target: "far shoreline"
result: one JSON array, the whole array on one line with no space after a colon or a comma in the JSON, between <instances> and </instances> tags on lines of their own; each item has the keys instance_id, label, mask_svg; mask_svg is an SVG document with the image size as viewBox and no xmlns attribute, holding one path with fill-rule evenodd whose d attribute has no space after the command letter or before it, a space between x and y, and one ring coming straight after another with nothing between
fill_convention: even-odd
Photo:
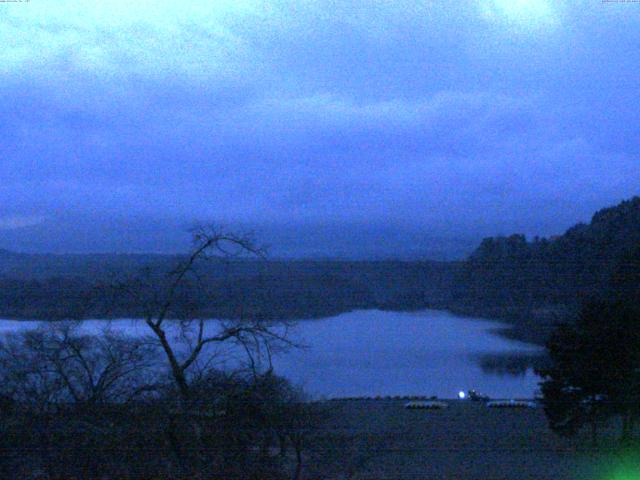
<instances>
[{"instance_id":1,"label":"far shoreline","mask_svg":"<svg viewBox=\"0 0 640 480\"><path fill-rule=\"evenodd\" d=\"M393 313L416 313L426 311L435 311L447 313L459 318L503 324L488 330L493 334L506 339L544 347L546 343L546 336L539 332L525 330L517 323L515 318L507 316L501 316L493 318L481 313L474 314L472 310L429 305L421 308L386 308L382 306L374 306L370 308L352 308L329 313L311 315L300 318L248 318L244 320L258 320L268 322L305 322L330 319L346 314L362 311L377 311ZM120 321L124 320L139 321L144 321L143 317L112 317L60 318L28 318L18 315L8 315L0 314L0 322L6 321L29 322L73 322L96 321ZM204 320L211 321L223 320L227 321L240 320L239 318L229 317L209 317ZM167 320L175 321L180 320L168 318Z\"/></svg>"}]
</instances>

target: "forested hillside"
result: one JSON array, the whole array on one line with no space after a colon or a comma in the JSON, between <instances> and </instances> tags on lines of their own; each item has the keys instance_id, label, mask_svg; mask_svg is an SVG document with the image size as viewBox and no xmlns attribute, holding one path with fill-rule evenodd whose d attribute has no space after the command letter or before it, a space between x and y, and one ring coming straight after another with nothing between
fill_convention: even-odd
<instances>
[{"instance_id":1,"label":"forested hillside","mask_svg":"<svg viewBox=\"0 0 640 480\"><path fill-rule=\"evenodd\" d=\"M528 240L522 235L484 239L478 248L462 266L453 283L451 307L458 311L516 320L523 328L540 331L572 314L584 299L596 296L609 296L632 292L636 295L638 282L638 264L640 256L640 197L635 197L614 207L603 209L594 214L589 224L578 224L557 237Z\"/></svg>"}]
</instances>

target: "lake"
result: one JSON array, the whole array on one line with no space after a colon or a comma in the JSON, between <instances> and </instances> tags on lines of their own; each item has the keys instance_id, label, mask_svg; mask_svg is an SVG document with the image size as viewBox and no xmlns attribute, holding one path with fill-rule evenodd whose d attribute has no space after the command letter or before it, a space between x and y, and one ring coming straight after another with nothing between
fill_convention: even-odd
<instances>
[{"instance_id":1,"label":"lake","mask_svg":"<svg viewBox=\"0 0 640 480\"><path fill-rule=\"evenodd\" d=\"M296 327L295 338L309 346L305 350L293 352L275 359L276 370L304 386L313 395L336 396L436 395L442 398L455 397L460 390L474 389L494 397L532 397L537 389L539 379L530 368L515 374L499 368L483 368L483 359L504 359L507 364L512 359L539 353L540 347L504 338L494 333L503 324L477 319L462 318L447 312L431 310L416 312L388 312L368 310L347 313L331 318L301 322Z\"/></svg>"},{"instance_id":2,"label":"lake","mask_svg":"<svg viewBox=\"0 0 640 480\"><path fill-rule=\"evenodd\" d=\"M504 324L480 319L462 318L444 311L428 310L417 312L386 312L375 310L350 312L326 319L299 321L291 332L292 339L305 347L276 355L273 361L276 371L298 384L315 397L422 395L452 398L461 390L475 389L494 398L532 398L538 388L538 378L525 360L540 353L540 347L504 338L494 332ZM146 332L146 326L139 321L118 320L107 323L112 327L136 335ZM0 333L34 327L38 322L0 320ZM83 327L89 331L97 331L108 322L92 320L85 321Z\"/></svg>"}]
</instances>

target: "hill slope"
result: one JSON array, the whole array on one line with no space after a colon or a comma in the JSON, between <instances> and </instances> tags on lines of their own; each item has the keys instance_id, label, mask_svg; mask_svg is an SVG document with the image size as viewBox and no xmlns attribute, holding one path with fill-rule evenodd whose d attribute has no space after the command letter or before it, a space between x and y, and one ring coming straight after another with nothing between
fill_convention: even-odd
<instances>
[{"instance_id":1,"label":"hill slope","mask_svg":"<svg viewBox=\"0 0 640 480\"><path fill-rule=\"evenodd\" d=\"M450 307L456 311L510 319L533 330L543 331L573 312L586 297L628 294L636 291L640 240L640 197L635 197L614 207L603 209L594 214L589 224L578 224L557 237L527 241L523 235L485 239L472 255L464 262L453 283Z\"/></svg>"}]
</instances>

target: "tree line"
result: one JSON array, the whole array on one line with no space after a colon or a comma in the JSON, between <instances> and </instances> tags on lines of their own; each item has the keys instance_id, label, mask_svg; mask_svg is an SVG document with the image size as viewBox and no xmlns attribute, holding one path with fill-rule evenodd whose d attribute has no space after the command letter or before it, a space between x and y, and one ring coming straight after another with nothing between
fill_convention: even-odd
<instances>
[{"instance_id":1,"label":"tree line","mask_svg":"<svg viewBox=\"0 0 640 480\"><path fill-rule=\"evenodd\" d=\"M640 243L625 256L625 261L617 268L607 284L599 293L584 301L576 320L563 322L546 343L550 364L539 371L544 380L542 384L543 402L551 428L564 435L574 435L585 426L590 428L594 445L598 440L598 431L613 419L617 420L620 430L620 439L623 444L633 443L640 417Z\"/></svg>"}]
</instances>

